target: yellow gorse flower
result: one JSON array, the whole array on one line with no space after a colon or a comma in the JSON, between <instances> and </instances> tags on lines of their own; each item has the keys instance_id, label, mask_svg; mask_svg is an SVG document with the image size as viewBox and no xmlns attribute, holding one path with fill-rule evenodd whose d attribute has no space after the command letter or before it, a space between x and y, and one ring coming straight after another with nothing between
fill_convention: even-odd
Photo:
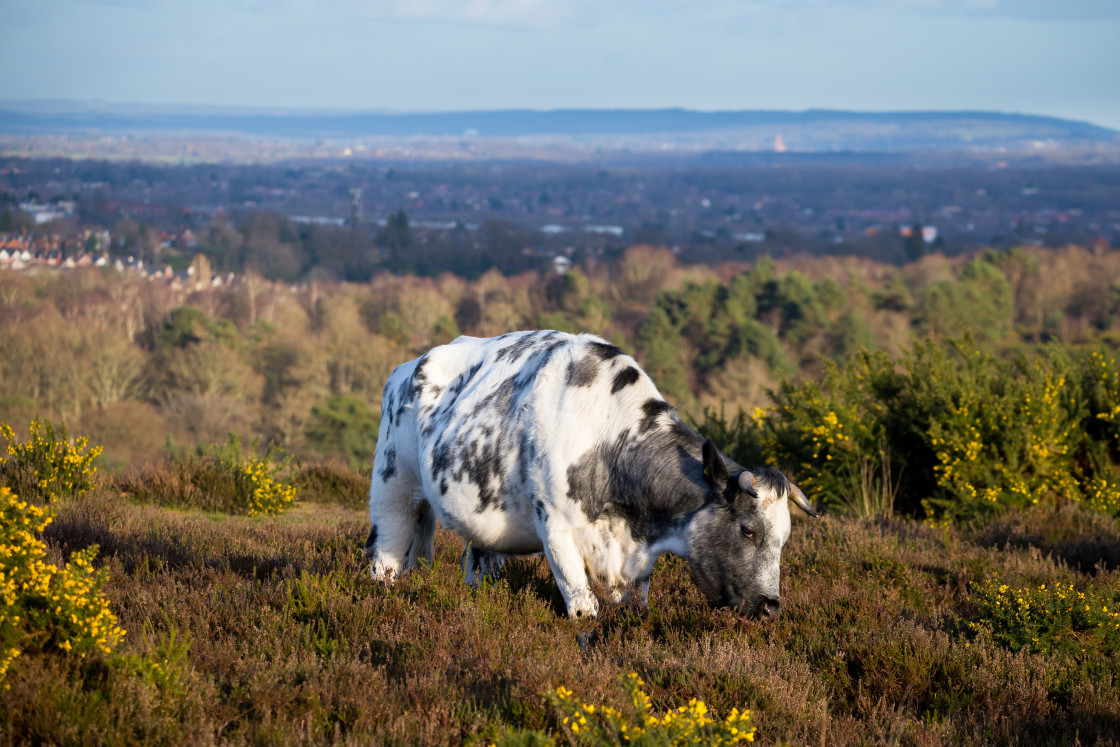
<instances>
[{"instance_id":1,"label":"yellow gorse flower","mask_svg":"<svg viewBox=\"0 0 1120 747\"><path fill-rule=\"evenodd\" d=\"M608 743L629 744L648 741L673 745L729 745L755 741L756 729L751 723L751 712L734 708L723 719L715 719L704 701L694 698L685 705L659 713L653 709L650 698L643 689L645 684L635 672L621 678L622 687L627 691L632 709L630 713L624 713L610 706L600 706L575 700L570 689L560 686L546 697L564 716L562 723L577 741L592 743Z\"/></svg>"},{"instance_id":2,"label":"yellow gorse flower","mask_svg":"<svg viewBox=\"0 0 1120 747\"><path fill-rule=\"evenodd\" d=\"M69 441L64 425L57 430L50 421L43 421L36 417L31 421L28 441L19 442L11 426L0 422L0 432L7 441L6 451L8 460L17 468L26 468L35 472L37 488L44 497L68 495L72 496L91 489L97 469L93 463L102 452L102 447L98 445L90 447L85 436Z\"/></svg>"},{"instance_id":3,"label":"yellow gorse flower","mask_svg":"<svg viewBox=\"0 0 1120 747\"><path fill-rule=\"evenodd\" d=\"M1081 592L1071 583L1040 584L1036 587L1015 588L999 582L998 574L994 574L981 582L971 584L969 601L977 606L977 618L968 624L976 632L985 631L998 641L1014 649L1027 645L1038 651L1048 650L1054 646L1083 641L1086 634L1099 639L1107 650L1120 644L1120 613L1110 611L1105 592L1090 586Z\"/></svg>"},{"instance_id":4,"label":"yellow gorse flower","mask_svg":"<svg viewBox=\"0 0 1120 747\"><path fill-rule=\"evenodd\" d=\"M262 457L253 453L256 445L255 440L248 454L243 453L239 435L231 434L226 444L215 450L214 455L224 466L232 471L240 500L245 501L247 515L277 515L286 509L296 498L296 488L280 479L279 475L289 464L290 458L274 463L274 459L279 449L271 445Z\"/></svg>"},{"instance_id":5,"label":"yellow gorse flower","mask_svg":"<svg viewBox=\"0 0 1120 747\"><path fill-rule=\"evenodd\" d=\"M47 547L37 536L54 519L51 509L28 504L6 487L0 489L0 679L4 676L13 660L27 649L55 648L65 652L75 652L83 657L92 652L108 653L125 635L101 590L105 580L105 573L94 568L92 562L97 550L94 546L74 553L67 565L61 568L44 561Z\"/></svg>"}]
</instances>

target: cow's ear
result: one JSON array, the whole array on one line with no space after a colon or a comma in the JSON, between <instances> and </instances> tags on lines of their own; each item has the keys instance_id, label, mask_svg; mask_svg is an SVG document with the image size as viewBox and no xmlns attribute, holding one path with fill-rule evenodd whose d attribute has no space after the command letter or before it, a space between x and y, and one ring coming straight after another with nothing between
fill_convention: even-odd
<instances>
[{"instance_id":1,"label":"cow's ear","mask_svg":"<svg viewBox=\"0 0 1120 747\"><path fill-rule=\"evenodd\" d=\"M702 450L704 471L706 479L721 492L725 488L730 476L724 458L710 438L704 442Z\"/></svg>"}]
</instances>

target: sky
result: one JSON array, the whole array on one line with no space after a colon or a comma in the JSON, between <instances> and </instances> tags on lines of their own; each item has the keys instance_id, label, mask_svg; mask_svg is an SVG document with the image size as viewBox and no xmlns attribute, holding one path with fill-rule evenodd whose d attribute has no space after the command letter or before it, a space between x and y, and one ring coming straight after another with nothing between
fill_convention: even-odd
<instances>
[{"instance_id":1,"label":"sky","mask_svg":"<svg viewBox=\"0 0 1120 747\"><path fill-rule=\"evenodd\" d=\"M0 99L65 99L147 103L395 111L446 111L516 108L687 108L704 110L828 108L873 111L974 109L1060 116L1120 129L1120 0L188 0L2 0L5 34L0 49Z\"/></svg>"}]
</instances>

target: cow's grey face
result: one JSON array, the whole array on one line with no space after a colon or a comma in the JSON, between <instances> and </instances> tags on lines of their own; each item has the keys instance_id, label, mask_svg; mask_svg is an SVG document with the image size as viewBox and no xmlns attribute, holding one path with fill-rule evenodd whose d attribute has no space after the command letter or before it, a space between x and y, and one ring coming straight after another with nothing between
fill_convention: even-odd
<instances>
[{"instance_id":1,"label":"cow's grey face","mask_svg":"<svg viewBox=\"0 0 1120 747\"><path fill-rule=\"evenodd\" d=\"M712 606L728 606L742 614L772 622L778 615L780 606L780 559L782 548L789 537L791 524L787 500L791 486L781 473L770 470L731 473L715 447L705 444L705 470L715 498L697 514L690 525L688 547L690 569L695 582Z\"/></svg>"}]
</instances>

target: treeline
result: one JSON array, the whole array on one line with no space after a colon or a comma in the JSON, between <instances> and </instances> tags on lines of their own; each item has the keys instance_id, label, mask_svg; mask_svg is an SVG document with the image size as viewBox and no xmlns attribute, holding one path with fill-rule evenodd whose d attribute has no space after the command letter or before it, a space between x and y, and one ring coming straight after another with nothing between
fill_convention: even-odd
<instances>
[{"instance_id":1,"label":"treeline","mask_svg":"<svg viewBox=\"0 0 1120 747\"><path fill-rule=\"evenodd\" d=\"M355 282L367 282L377 273L415 274L432 277L446 272L473 279L494 268L510 274L544 268L560 247L557 241L499 219L486 220L473 232L458 223L454 228L414 230L405 211L398 211L388 216L386 225L372 232L365 226L298 225L275 213L261 212L248 213L237 228L224 221L213 222L198 234L197 251L207 255L214 269L226 272L255 272L267 278L288 281L303 279ZM525 247L535 247L527 254Z\"/></svg>"},{"instance_id":2,"label":"treeline","mask_svg":"<svg viewBox=\"0 0 1120 747\"><path fill-rule=\"evenodd\" d=\"M823 361L846 362L865 349L896 356L919 339L942 340L970 330L977 345L997 356L1030 355L1048 342L1069 346L1115 341L1120 327L1120 252L1093 253L1073 246L1062 250L1020 249L952 260L935 255L901 267L848 258L820 258L793 266L769 260L748 265L682 266L666 248L631 247L615 261L582 266L565 274L528 272L508 277L492 270L471 281L448 273L434 278L380 273L364 284L311 281L294 287L249 274L233 286L186 293L110 270L36 274L0 273L0 419L19 424L39 414L105 445L109 465L122 466L225 440L229 432L259 436L302 458L343 460L366 469L375 444L381 388L392 367L460 334L488 336L526 327L595 332L635 353L672 403L698 419L705 405L750 410L771 405L768 393L785 381L813 381L823 376Z\"/></svg>"}]
</instances>

